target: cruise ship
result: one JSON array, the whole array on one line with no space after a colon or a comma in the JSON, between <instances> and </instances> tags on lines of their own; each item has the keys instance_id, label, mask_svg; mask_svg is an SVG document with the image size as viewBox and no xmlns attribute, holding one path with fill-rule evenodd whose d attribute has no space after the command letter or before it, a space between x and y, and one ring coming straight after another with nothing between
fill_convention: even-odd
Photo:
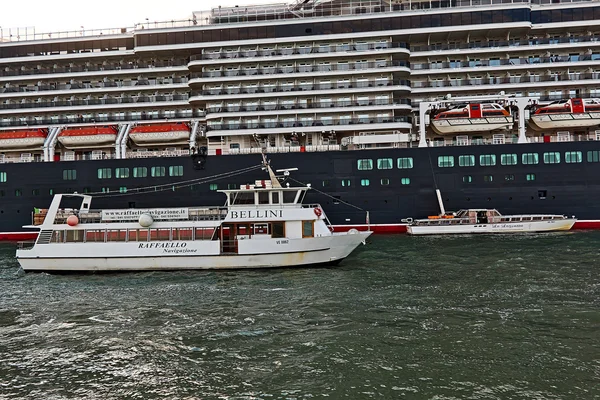
<instances>
[{"instance_id":1,"label":"cruise ship","mask_svg":"<svg viewBox=\"0 0 600 400\"><path fill-rule=\"evenodd\" d=\"M497 208L508 214L575 214L578 228L600 228L600 29L600 2L552 0L300 0L284 3L222 7L193 13L178 21L150 21L114 29L40 33L30 28L0 28L0 239L16 240L37 235L23 229L49 206L54 193L91 193L100 208L177 207L220 202L218 190L238 188L248 181L265 179L260 160L263 152L290 182L312 185L306 201L323 204L335 229L370 228L376 232L404 232L404 220L439 213L436 189L441 192L446 209Z\"/></svg>"}]
</instances>

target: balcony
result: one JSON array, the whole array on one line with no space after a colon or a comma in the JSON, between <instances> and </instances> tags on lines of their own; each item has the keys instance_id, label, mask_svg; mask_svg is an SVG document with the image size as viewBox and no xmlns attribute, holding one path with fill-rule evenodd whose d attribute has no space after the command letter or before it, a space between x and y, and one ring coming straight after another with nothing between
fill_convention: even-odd
<instances>
[{"instance_id":1,"label":"balcony","mask_svg":"<svg viewBox=\"0 0 600 400\"><path fill-rule=\"evenodd\" d=\"M327 127L336 127L343 126L379 124L401 123L412 124L412 118L408 116L398 117L371 117L361 118L331 118L315 120L291 120L263 121L253 122L231 121L216 123L211 121L207 126L207 131L229 131L236 130L259 129L280 128Z\"/></svg>"},{"instance_id":2,"label":"balcony","mask_svg":"<svg viewBox=\"0 0 600 400\"><path fill-rule=\"evenodd\" d=\"M388 99L372 99L349 101L311 101L310 104L307 102L279 102L275 104L269 103L252 104L220 105L210 105L205 108L208 113L219 113L269 111L294 110L320 109L341 108L353 107L380 106L399 106L403 105L408 106L407 109L410 109L411 103L410 99L402 98L396 98L392 100Z\"/></svg>"}]
</instances>

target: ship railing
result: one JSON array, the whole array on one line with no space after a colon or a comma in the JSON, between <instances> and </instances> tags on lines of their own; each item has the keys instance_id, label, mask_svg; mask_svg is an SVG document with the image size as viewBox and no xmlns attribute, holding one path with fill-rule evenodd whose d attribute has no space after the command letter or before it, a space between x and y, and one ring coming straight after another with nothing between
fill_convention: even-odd
<instances>
[{"instance_id":1,"label":"ship railing","mask_svg":"<svg viewBox=\"0 0 600 400\"><path fill-rule=\"evenodd\" d=\"M176 150L152 151L128 151L126 154L126 158L145 158L166 157L174 157L189 156L191 151L187 150L178 149Z\"/></svg>"},{"instance_id":2,"label":"ship railing","mask_svg":"<svg viewBox=\"0 0 600 400\"><path fill-rule=\"evenodd\" d=\"M17 249L22 250L30 250L34 247L35 243L35 240L31 240L33 241L21 241L17 242Z\"/></svg>"},{"instance_id":3,"label":"ship railing","mask_svg":"<svg viewBox=\"0 0 600 400\"><path fill-rule=\"evenodd\" d=\"M442 69L492 67L512 65L513 66L521 65L525 66L530 65L552 63L561 63L568 62L572 63L579 62L600 60L600 54L592 54L590 55L577 55L565 56L543 57L515 58L495 60L487 60L469 61L461 62L457 61L433 63L411 63L410 67L414 70L431 70Z\"/></svg>"},{"instance_id":4,"label":"ship railing","mask_svg":"<svg viewBox=\"0 0 600 400\"><path fill-rule=\"evenodd\" d=\"M308 152L317 152L338 151L342 150L340 144L330 144L324 145L303 145L275 146L246 148L226 149L222 150L221 154L226 155L253 154L262 154L263 152L270 153L285 153ZM217 154L216 149L209 149L208 154L213 155Z\"/></svg>"},{"instance_id":5,"label":"ship railing","mask_svg":"<svg viewBox=\"0 0 600 400\"><path fill-rule=\"evenodd\" d=\"M543 75L532 73L530 75L506 77L474 78L470 79L454 79L423 81L416 81L414 76L411 82L412 88L432 88L455 87L489 85L517 84L522 83L551 82L578 81L584 81L590 79L600 79L600 72L583 73L575 72L564 73L559 74Z\"/></svg>"}]
</instances>

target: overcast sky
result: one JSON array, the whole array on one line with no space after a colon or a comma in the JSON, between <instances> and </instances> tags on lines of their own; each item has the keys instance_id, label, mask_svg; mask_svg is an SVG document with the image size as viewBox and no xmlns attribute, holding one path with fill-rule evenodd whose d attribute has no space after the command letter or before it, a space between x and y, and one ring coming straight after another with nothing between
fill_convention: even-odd
<instances>
[{"instance_id":1,"label":"overcast sky","mask_svg":"<svg viewBox=\"0 0 600 400\"><path fill-rule=\"evenodd\" d=\"M2 0L0 8L0 26L5 35L9 28L17 28L34 27L37 33L79 30L82 25L86 29L94 29L130 27L137 23L144 22L147 18L151 21L163 21L175 19L188 19L194 11L205 11L218 6L246 6L252 4L279 3L288 2L285 0L118 0Z\"/></svg>"}]
</instances>

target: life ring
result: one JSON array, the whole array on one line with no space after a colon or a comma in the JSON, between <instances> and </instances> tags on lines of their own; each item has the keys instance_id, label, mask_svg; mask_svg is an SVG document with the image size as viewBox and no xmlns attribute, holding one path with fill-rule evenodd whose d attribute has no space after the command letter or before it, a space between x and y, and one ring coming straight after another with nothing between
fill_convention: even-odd
<instances>
[{"instance_id":1,"label":"life ring","mask_svg":"<svg viewBox=\"0 0 600 400\"><path fill-rule=\"evenodd\" d=\"M315 214L318 217L316 218L320 218L322 214L322 212L321 208L317 207L316 206L313 210Z\"/></svg>"}]
</instances>

